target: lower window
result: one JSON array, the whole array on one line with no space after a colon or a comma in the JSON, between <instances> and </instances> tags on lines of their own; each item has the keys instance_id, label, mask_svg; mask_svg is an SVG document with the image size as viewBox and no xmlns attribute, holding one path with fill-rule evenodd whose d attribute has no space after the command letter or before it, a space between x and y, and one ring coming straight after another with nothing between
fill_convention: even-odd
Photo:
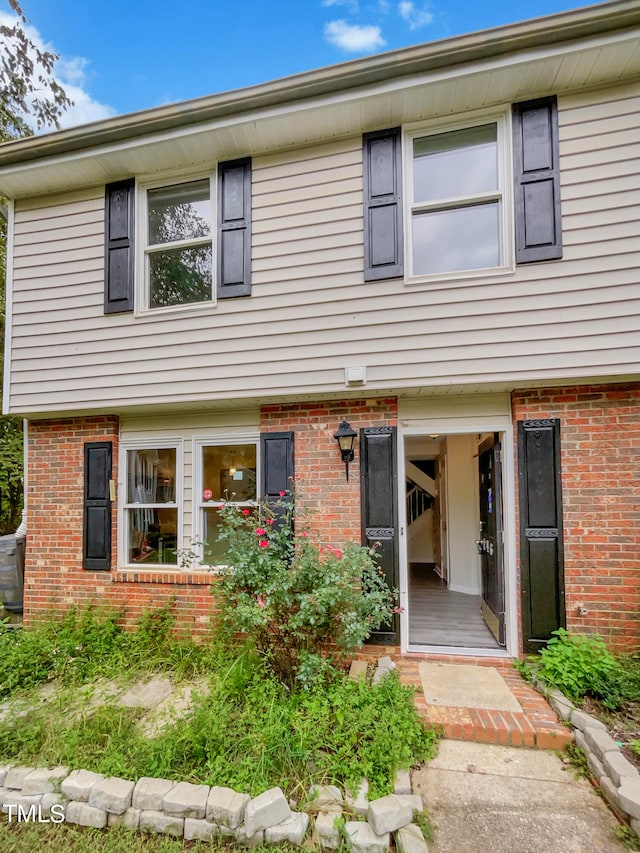
<instances>
[{"instance_id":1,"label":"lower window","mask_svg":"<svg viewBox=\"0 0 640 853\"><path fill-rule=\"evenodd\" d=\"M132 448L126 450L126 501L124 506L126 539L126 563L176 565L177 561L179 512L177 481L177 447Z\"/></svg>"},{"instance_id":2,"label":"lower window","mask_svg":"<svg viewBox=\"0 0 640 853\"><path fill-rule=\"evenodd\" d=\"M244 444L215 444L201 443L200 448L200 481L201 485L200 504L200 537L203 544L204 561L209 565L219 565L224 563L226 550L225 543L217 541L220 528L220 518L218 506L222 500L240 508L253 506L257 496L257 444L253 442Z\"/></svg>"}]
</instances>

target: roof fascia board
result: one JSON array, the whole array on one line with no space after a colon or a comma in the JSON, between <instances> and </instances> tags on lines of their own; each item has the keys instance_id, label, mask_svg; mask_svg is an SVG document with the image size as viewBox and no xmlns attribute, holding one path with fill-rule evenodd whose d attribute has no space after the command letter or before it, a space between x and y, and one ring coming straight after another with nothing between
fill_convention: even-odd
<instances>
[{"instance_id":1,"label":"roof fascia board","mask_svg":"<svg viewBox=\"0 0 640 853\"><path fill-rule=\"evenodd\" d=\"M78 150L65 149L62 154L53 154L12 164L5 164L0 150L0 167L5 175L23 174L72 161L95 159L111 154L169 142L183 137L209 133L223 129L280 117L286 118L315 109L365 100L448 80L455 81L484 73L512 68L516 66L600 48L638 38L638 33L627 33L620 35L599 36L584 41L561 45L532 48L525 53L503 56L477 63L403 77L356 89L349 89L336 95L327 95L310 100L289 101L277 107L262 109L249 114L241 113L201 122L195 125L186 124L142 137L125 136L119 140Z\"/></svg>"},{"instance_id":2,"label":"roof fascia board","mask_svg":"<svg viewBox=\"0 0 640 853\"><path fill-rule=\"evenodd\" d=\"M306 100L375 84L387 80L459 65L466 65L539 47L541 43L567 47L571 42L638 27L640 23L640 2L636 0L615 0L602 4L415 46L295 75L255 86L135 113L0 146L0 166L87 148L94 148L127 137L146 137L169 131L188 120L190 124L207 123L231 114L237 115L281 106L293 100Z\"/></svg>"}]
</instances>

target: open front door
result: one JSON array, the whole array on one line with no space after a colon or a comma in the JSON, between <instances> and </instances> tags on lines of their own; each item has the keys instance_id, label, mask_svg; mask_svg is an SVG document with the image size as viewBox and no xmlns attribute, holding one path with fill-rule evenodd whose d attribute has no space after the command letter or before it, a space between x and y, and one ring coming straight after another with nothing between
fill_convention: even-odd
<instances>
[{"instance_id":1,"label":"open front door","mask_svg":"<svg viewBox=\"0 0 640 853\"><path fill-rule=\"evenodd\" d=\"M498 433L481 444L478 457L479 471L480 539L476 541L481 559L482 596L482 617L500 645L505 647L505 597L504 586L503 553L502 490L501 452Z\"/></svg>"}]
</instances>

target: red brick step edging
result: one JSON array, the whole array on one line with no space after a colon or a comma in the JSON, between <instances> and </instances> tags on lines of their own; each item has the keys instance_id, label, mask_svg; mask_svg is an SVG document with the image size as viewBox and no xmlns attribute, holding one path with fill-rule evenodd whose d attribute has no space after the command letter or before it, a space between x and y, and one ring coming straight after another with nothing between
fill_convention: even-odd
<instances>
[{"instance_id":1,"label":"red brick step edging","mask_svg":"<svg viewBox=\"0 0 640 853\"><path fill-rule=\"evenodd\" d=\"M418 688L413 702L421 715L432 725L441 727L445 738L495 744L544 749L562 749L573 740L573 733L559 721L554 711L533 686L526 683L509 659L500 658L462 657L443 655L400 654L397 647L370 646L359 652L358 657L370 661L384 655L391 657L399 673L401 682ZM522 709L522 713L481 708L457 707L427 704L422 693L422 686L418 668L420 662L425 660L472 665L496 667Z\"/></svg>"}]
</instances>

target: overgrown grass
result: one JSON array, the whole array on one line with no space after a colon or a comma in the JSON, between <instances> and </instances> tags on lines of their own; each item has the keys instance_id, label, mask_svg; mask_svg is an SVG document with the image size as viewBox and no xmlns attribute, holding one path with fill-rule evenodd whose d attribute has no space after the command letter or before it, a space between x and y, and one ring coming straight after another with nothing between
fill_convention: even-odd
<instances>
[{"instance_id":1,"label":"overgrown grass","mask_svg":"<svg viewBox=\"0 0 640 853\"><path fill-rule=\"evenodd\" d=\"M172 632L174 628L171 603L163 607L146 612L138 622L134 632L125 631L121 624L121 614L90 608L80 611L73 608L60 618L54 618L28 629L16 628L0 621L0 698L54 679L71 684L78 684L99 677L110 677L126 672L132 674L144 670L169 670L179 678L207 670L209 647L196 645L190 638L177 638Z\"/></svg>"},{"instance_id":2,"label":"overgrown grass","mask_svg":"<svg viewBox=\"0 0 640 853\"><path fill-rule=\"evenodd\" d=\"M186 846L182 840L160 835L136 833L117 828L102 830L90 829L68 824L55 824L41 825L30 823L8 823L0 819L0 853L24 853L45 850L49 853L177 853L186 849L193 853L205 853L205 851L232 851L233 847L199 842L188 842ZM278 847L279 853L293 853L294 847Z\"/></svg>"},{"instance_id":3,"label":"overgrown grass","mask_svg":"<svg viewBox=\"0 0 640 853\"><path fill-rule=\"evenodd\" d=\"M151 776L227 786L255 794L277 785L299 800L313 783L333 782L354 788L364 776L368 777L372 797L390 792L395 772L434 755L437 735L422 723L413 705L411 689L402 686L394 673L375 686L337 674L305 691L292 692L276 680L255 656L246 651L236 658L218 652L216 669L210 674L210 694L198 697L191 716L168 727L155 739L144 739L135 726L143 711L103 705L87 716L66 712L75 705L71 688L18 721L0 724L0 762L66 765L133 779Z\"/></svg>"},{"instance_id":4,"label":"overgrown grass","mask_svg":"<svg viewBox=\"0 0 640 853\"><path fill-rule=\"evenodd\" d=\"M395 773L434 755L437 735L421 721L413 705L413 690L402 686L394 673L377 685L348 679L345 674L330 669L300 690L283 685L254 652L219 648L212 643L201 646L173 636L170 606L144 615L135 632L123 632L116 616L93 610L71 612L57 622L24 631L0 630L0 688L4 694L17 693L11 716L0 722L0 762L55 766L59 764L133 779L150 776L228 786L255 794L277 785L300 800L312 783L333 782L355 788L364 776L369 780L371 797L390 792ZM205 685L187 717L167 727L153 739L143 737L137 724L145 710L120 707L115 701L93 702L89 687L79 686L92 679L119 679L161 670L175 680L200 674ZM45 700L33 687L56 678L56 691Z\"/></svg>"}]
</instances>

